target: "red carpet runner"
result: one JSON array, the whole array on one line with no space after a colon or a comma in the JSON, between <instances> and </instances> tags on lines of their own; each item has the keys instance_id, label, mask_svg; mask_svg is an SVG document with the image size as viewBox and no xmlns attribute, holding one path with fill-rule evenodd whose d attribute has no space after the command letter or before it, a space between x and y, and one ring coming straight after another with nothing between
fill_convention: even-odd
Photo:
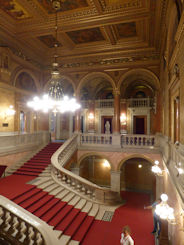
<instances>
[{"instance_id":1,"label":"red carpet runner","mask_svg":"<svg viewBox=\"0 0 184 245\"><path fill-rule=\"evenodd\" d=\"M154 245L154 236L150 233L153 229L153 221L152 214L150 210L144 210L144 205L150 205L150 200L149 195L140 193L130 192L122 192L122 196L125 201L126 199L126 204L116 209L115 213L111 222L102 222L96 221L93 226L88 233L81 245L120 245L120 235L122 231L122 227L125 225L129 225L132 231L132 236L135 242L135 245Z\"/></svg>"},{"instance_id":2,"label":"red carpet runner","mask_svg":"<svg viewBox=\"0 0 184 245\"><path fill-rule=\"evenodd\" d=\"M59 148L61 144L56 144L54 143L47 146L31 159L24 164L21 168L16 171L13 175L0 179L0 194L5 196L48 223L53 226L55 229L63 231L63 234L71 236L75 240L80 241L82 245L119 245L121 231L124 225L129 225L132 230L132 236L135 242L135 245L154 245L153 235L150 233L153 228L152 213L148 210L144 210L143 207L150 204L149 196L145 194L129 192L123 192L122 195L123 199L126 200L126 204L116 209L115 213L111 222L99 221L95 220L94 217L89 216L85 213L64 202L33 185L25 184L29 181L37 177L50 163L50 158L55 151Z\"/></svg>"}]
</instances>

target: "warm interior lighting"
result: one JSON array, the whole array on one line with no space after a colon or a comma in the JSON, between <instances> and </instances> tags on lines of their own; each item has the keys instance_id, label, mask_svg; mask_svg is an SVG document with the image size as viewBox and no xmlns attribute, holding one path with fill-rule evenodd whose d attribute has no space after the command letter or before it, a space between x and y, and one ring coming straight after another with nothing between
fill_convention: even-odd
<instances>
[{"instance_id":1,"label":"warm interior lighting","mask_svg":"<svg viewBox=\"0 0 184 245\"><path fill-rule=\"evenodd\" d=\"M139 163L138 168L142 168L142 164L140 164Z\"/></svg>"},{"instance_id":2,"label":"warm interior lighting","mask_svg":"<svg viewBox=\"0 0 184 245\"><path fill-rule=\"evenodd\" d=\"M56 39L54 46L55 48L54 61L52 64L51 78L49 82L50 85L48 94L44 94L42 98L36 97L31 101L28 102L27 105L37 111L42 110L40 111L46 112L51 111L55 113L55 114L58 112L63 113L68 111L73 112L78 109L80 108L80 106L76 101L74 98L70 98L64 94L61 82L61 79L59 69L59 64L57 60L58 56L57 51L58 44L57 35L58 28L57 21L57 13L61 8L61 1L59 0L52 0L53 8L55 11L56 22L55 27L55 41Z\"/></svg>"},{"instance_id":3,"label":"warm interior lighting","mask_svg":"<svg viewBox=\"0 0 184 245\"><path fill-rule=\"evenodd\" d=\"M170 223L173 223L174 225L175 222L174 209L170 207L167 203L168 199L168 196L166 194L162 194L161 196L161 200L162 200L160 204L156 205L156 207L155 211L158 216L160 216L161 219L165 219L166 220Z\"/></svg>"},{"instance_id":4,"label":"warm interior lighting","mask_svg":"<svg viewBox=\"0 0 184 245\"><path fill-rule=\"evenodd\" d=\"M154 173L159 176L162 176L163 174L163 170L161 170L161 168L157 165L159 165L159 161L157 159L154 163L156 164L153 166L152 165L152 169L151 169L153 173Z\"/></svg>"},{"instance_id":5,"label":"warm interior lighting","mask_svg":"<svg viewBox=\"0 0 184 245\"><path fill-rule=\"evenodd\" d=\"M155 165L159 165L159 161L157 160L154 161Z\"/></svg>"},{"instance_id":6,"label":"warm interior lighting","mask_svg":"<svg viewBox=\"0 0 184 245\"><path fill-rule=\"evenodd\" d=\"M15 114L15 110L13 109L13 105L10 105L8 109L7 109L5 113L7 117L8 116L13 116Z\"/></svg>"},{"instance_id":7,"label":"warm interior lighting","mask_svg":"<svg viewBox=\"0 0 184 245\"><path fill-rule=\"evenodd\" d=\"M94 114L93 113L89 113L88 118L92 120L93 118L94 120Z\"/></svg>"},{"instance_id":8,"label":"warm interior lighting","mask_svg":"<svg viewBox=\"0 0 184 245\"><path fill-rule=\"evenodd\" d=\"M103 163L103 167L108 168L110 168L110 165L108 161L106 159Z\"/></svg>"},{"instance_id":9,"label":"warm interior lighting","mask_svg":"<svg viewBox=\"0 0 184 245\"><path fill-rule=\"evenodd\" d=\"M120 117L121 125L126 125L126 122L127 118L125 113L122 113Z\"/></svg>"}]
</instances>

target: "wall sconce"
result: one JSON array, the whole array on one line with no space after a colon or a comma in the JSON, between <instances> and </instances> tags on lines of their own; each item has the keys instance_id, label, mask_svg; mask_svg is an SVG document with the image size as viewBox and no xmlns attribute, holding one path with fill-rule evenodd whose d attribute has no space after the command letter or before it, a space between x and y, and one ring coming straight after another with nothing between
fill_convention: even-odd
<instances>
[{"instance_id":1,"label":"wall sconce","mask_svg":"<svg viewBox=\"0 0 184 245\"><path fill-rule=\"evenodd\" d=\"M16 111L13 109L13 105L10 105L8 109L7 109L3 112L1 114L5 121L8 117L13 116L14 116L14 115Z\"/></svg>"},{"instance_id":2,"label":"wall sconce","mask_svg":"<svg viewBox=\"0 0 184 245\"><path fill-rule=\"evenodd\" d=\"M124 113L122 113L120 117L121 126L122 125L126 125L127 121L126 123L127 119L126 114Z\"/></svg>"},{"instance_id":3,"label":"wall sconce","mask_svg":"<svg viewBox=\"0 0 184 245\"><path fill-rule=\"evenodd\" d=\"M89 113L88 118L88 119L93 120L94 118L94 114L93 113Z\"/></svg>"},{"instance_id":4,"label":"wall sconce","mask_svg":"<svg viewBox=\"0 0 184 245\"><path fill-rule=\"evenodd\" d=\"M159 161L157 159L154 163L156 164L153 166L152 165L152 169L151 169L153 173L154 173L159 176L163 176L163 171L165 170L161 170L161 168L157 165L159 165Z\"/></svg>"},{"instance_id":5,"label":"wall sconce","mask_svg":"<svg viewBox=\"0 0 184 245\"><path fill-rule=\"evenodd\" d=\"M156 207L155 212L160 218L168 221L168 223L172 224L176 224L174 213L174 209L169 206L167 202L168 200L168 196L166 194L162 194L160 198L161 198L161 203L157 204Z\"/></svg>"}]
</instances>

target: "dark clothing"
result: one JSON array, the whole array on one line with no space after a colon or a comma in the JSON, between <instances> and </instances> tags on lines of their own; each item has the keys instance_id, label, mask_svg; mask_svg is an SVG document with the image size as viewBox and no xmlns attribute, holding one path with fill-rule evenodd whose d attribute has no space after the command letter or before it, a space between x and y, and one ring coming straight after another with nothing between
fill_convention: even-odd
<instances>
[{"instance_id":1,"label":"dark clothing","mask_svg":"<svg viewBox=\"0 0 184 245\"><path fill-rule=\"evenodd\" d=\"M161 229L161 220L159 216L157 215L155 211L156 205L158 205L160 202L157 201L155 202L151 205L154 210L153 216L154 220L154 228L153 233L156 232L157 232L158 236L160 235Z\"/></svg>"}]
</instances>

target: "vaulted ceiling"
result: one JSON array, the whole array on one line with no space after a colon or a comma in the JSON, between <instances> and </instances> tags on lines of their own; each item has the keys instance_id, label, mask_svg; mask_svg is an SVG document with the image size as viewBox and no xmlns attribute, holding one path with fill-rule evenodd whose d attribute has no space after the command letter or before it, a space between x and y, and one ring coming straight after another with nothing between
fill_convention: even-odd
<instances>
[{"instance_id":1,"label":"vaulted ceiling","mask_svg":"<svg viewBox=\"0 0 184 245\"><path fill-rule=\"evenodd\" d=\"M159 60L161 37L165 6L164 5L165 1L161 0L157 1L153 0L61 0L61 9L58 13L58 41L59 45L58 50L60 68L67 68L72 67L77 68L87 66L94 66L110 64L121 64L134 61L138 62L142 60ZM43 67L47 67L51 62L51 58L54 54L55 30L55 13L52 7L50 0L0 0L0 45L9 47L20 56L27 60L33 61Z\"/></svg>"}]
</instances>

